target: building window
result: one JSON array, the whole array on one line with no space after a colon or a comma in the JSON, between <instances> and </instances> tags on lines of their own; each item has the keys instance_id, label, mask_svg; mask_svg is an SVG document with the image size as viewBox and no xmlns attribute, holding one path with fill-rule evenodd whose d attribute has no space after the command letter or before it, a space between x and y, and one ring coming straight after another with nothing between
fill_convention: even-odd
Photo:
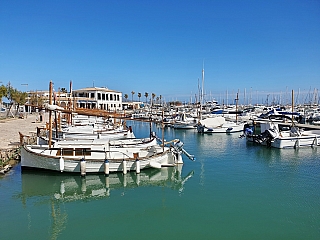
<instances>
[{"instance_id":1,"label":"building window","mask_svg":"<svg viewBox=\"0 0 320 240\"><path fill-rule=\"evenodd\" d=\"M90 98L94 99L95 97L95 93L93 92L94 93L90 93Z\"/></svg>"},{"instance_id":2,"label":"building window","mask_svg":"<svg viewBox=\"0 0 320 240\"><path fill-rule=\"evenodd\" d=\"M117 95L117 101L119 101L119 95Z\"/></svg>"},{"instance_id":3,"label":"building window","mask_svg":"<svg viewBox=\"0 0 320 240\"><path fill-rule=\"evenodd\" d=\"M109 94L106 94L106 100L110 100L108 98Z\"/></svg>"},{"instance_id":4,"label":"building window","mask_svg":"<svg viewBox=\"0 0 320 240\"><path fill-rule=\"evenodd\" d=\"M111 93L110 95L110 99L112 102L113 98L113 95Z\"/></svg>"},{"instance_id":5,"label":"building window","mask_svg":"<svg viewBox=\"0 0 320 240\"><path fill-rule=\"evenodd\" d=\"M101 100L101 93L98 93L97 96L98 100Z\"/></svg>"},{"instance_id":6,"label":"building window","mask_svg":"<svg viewBox=\"0 0 320 240\"><path fill-rule=\"evenodd\" d=\"M105 100L106 94L102 94L102 100Z\"/></svg>"}]
</instances>

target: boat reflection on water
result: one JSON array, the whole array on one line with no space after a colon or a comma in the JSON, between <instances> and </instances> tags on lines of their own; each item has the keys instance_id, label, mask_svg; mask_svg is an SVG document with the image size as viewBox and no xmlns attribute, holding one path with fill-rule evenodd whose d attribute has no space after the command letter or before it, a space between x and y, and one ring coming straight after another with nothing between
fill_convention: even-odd
<instances>
[{"instance_id":1,"label":"boat reflection on water","mask_svg":"<svg viewBox=\"0 0 320 240\"><path fill-rule=\"evenodd\" d=\"M21 176L22 178L22 192L21 197L25 198L37 196L51 196L56 200L65 202L79 200L86 200L110 196L113 189L134 188L141 186L154 186L167 187L182 192L186 181L193 176L194 171L189 172L186 176L181 177L183 164L175 167L164 167L160 169L148 169L138 174L131 172L127 174L117 173L110 174L109 176L99 175L87 175L85 178L77 175L65 175L50 173L23 172Z\"/></svg>"}]
</instances>

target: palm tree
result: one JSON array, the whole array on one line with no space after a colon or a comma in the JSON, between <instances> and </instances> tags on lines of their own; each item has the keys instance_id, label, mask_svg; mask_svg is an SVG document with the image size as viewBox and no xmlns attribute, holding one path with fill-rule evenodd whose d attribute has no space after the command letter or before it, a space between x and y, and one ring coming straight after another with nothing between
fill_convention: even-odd
<instances>
[{"instance_id":1,"label":"palm tree","mask_svg":"<svg viewBox=\"0 0 320 240\"><path fill-rule=\"evenodd\" d=\"M133 95L136 93L133 91L131 92L132 96L132 103L133 101Z\"/></svg>"},{"instance_id":2,"label":"palm tree","mask_svg":"<svg viewBox=\"0 0 320 240\"><path fill-rule=\"evenodd\" d=\"M144 96L146 97L146 102L147 104L147 99L149 95L148 92L145 92Z\"/></svg>"},{"instance_id":3,"label":"palm tree","mask_svg":"<svg viewBox=\"0 0 320 240\"><path fill-rule=\"evenodd\" d=\"M63 93L67 93L67 89L65 88L61 88L61 92Z\"/></svg>"},{"instance_id":4,"label":"palm tree","mask_svg":"<svg viewBox=\"0 0 320 240\"><path fill-rule=\"evenodd\" d=\"M156 94L154 93L152 93L152 104L153 106L154 99L156 96Z\"/></svg>"},{"instance_id":5,"label":"palm tree","mask_svg":"<svg viewBox=\"0 0 320 240\"><path fill-rule=\"evenodd\" d=\"M139 102L140 102L141 95L140 91L138 94Z\"/></svg>"},{"instance_id":6,"label":"palm tree","mask_svg":"<svg viewBox=\"0 0 320 240\"><path fill-rule=\"evenodd\" d=\"M126 102L128 98L128 94L124 94L124 98L126 99Z\"/></svg>"}]
</instances>

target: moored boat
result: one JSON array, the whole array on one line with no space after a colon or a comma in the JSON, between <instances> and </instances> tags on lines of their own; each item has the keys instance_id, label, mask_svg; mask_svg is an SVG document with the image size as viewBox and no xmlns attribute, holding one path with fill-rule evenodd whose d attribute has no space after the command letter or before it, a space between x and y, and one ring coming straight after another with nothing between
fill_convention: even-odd
<instances>
[{"instance_id":1,"label":"moored boat","mask_svg":"<svg viewBox=\"0 0 320 240\"><path fill-rule=\"evenodd\" d=\"M259 129L255 128L256 124L251 125L247 124L244 128L244 135L247 141L256 143L270 147L279 148L281 149L284 148L314 147L320 145L320 130L316 129L304 130L295 125L292 125L288 127L281 127L281 122L275 122L271 120L267 121L263 121L259 122L260 127Z\"/></svg>"},{"instance_id":2,"label":"moored boat","mask_svg":"<svg viewBox=\"0 0 320 240\"><path fill-rule=\"evenodd\" d=\"M199 123L197 126L197 131L200 133L232 133L239 132L243 131L244 123L238 123L230 121L226 121L224 117L218 116L217 117L207 118L199 121Z\"/></svg>"}]
</instances>

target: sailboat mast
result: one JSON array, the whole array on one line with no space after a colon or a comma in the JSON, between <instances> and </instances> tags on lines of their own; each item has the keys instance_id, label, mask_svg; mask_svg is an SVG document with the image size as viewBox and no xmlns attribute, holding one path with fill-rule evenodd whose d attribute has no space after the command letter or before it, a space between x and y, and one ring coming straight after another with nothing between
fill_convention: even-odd
<instances>
[{"instance_id":1,"label":"sailboat mast","mask_svg":"<svg viewBox=\"0 0 320 240\"><path fill-rule=\"evenodd\" d=\"M52 137L52 112L53 111L49 110L49 143L48 141L49 148L51 147ZM53 91L52 82L50 79L49 88L49 105L52 105L52 93Z\"/></svg>"},{"instance_id":2,"label":"sailboat mast","mask_svg":"<svg viewBox=\"0 0 320 240\"><path fill-rule=\"evenodd\" d=\"M294 90L292 90L292 125L294 125Z\"/></svg>"},{"instance_id":3,"label":"sailboat mast","mask_svg":"<svg viewBox=\"0 0 320 240\"><path fill-rule=\"evenodd\" d=\"M204 62L203 62L202 77L202 83L201 94L202 106L204 103Z\"/></svg>"}]
</instances>

